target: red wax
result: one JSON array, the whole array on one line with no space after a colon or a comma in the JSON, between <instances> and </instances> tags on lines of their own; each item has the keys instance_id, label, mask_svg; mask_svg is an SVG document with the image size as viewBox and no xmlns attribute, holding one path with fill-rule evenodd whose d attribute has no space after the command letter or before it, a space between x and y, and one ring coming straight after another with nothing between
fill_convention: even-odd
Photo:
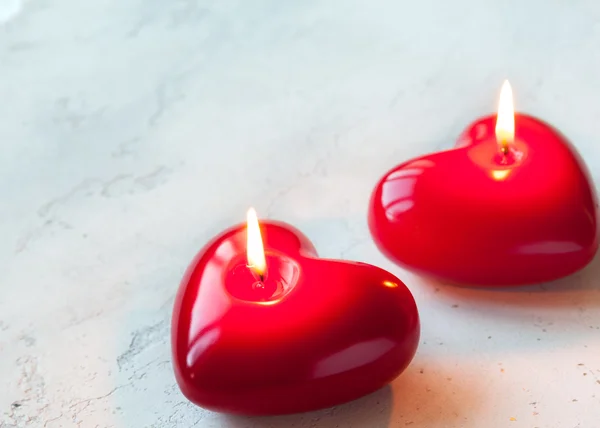
<instances>
[{"instance_id":1,"label":"red wax","mask_svg":"<svg viewBox=\"0 0 600 428\"><path fill-rule=\"evenodd\" d=\"M176 299L172 321L172 350L176 379L184 395L195 404L216 411L246 414L274 414L293 413L328 407L354 399L377 390L398 376L410 362L416 351L420 332L418 312L412 294L398 278L379 268L361 263L319 259L313 246L305 236L287 224L265 220L261 225L268 271L264 281L260 281L246 265L246 226L242 225L227 230L202 249L190 266L182 282Z\"/></svg>"},{"instance_id":2,"label":"red wax","mask_svg":"<svg viewBox=\"0 0 600 428\"><path fill-rule=\"evenodd\" d=\"M501 155L495 137L495 115L478 120L464 132L454 149L428 155L403 163L385 174L373 191L369 209L369 227L377 246L389 258L405 268L448 282L469 285L522 285L552 280L574 273L590 262L598 247L597 224L597 203L594 188L587 169L575 150L559 132L538 119L518 113L515 118L515 141L507 155Z\"/></svg>"}]
</instances>

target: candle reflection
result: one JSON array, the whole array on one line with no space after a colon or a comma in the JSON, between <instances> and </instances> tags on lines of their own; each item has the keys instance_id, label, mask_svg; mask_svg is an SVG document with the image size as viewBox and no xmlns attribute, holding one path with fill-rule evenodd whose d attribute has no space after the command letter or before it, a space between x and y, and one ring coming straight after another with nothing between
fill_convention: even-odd
<instances>
[{"instance_id":1,"label":"candle reflection","mask_svg":"<svg viewBox=\"0 0 600 428\"><path fill-rule=\"evenodd\" d=\"M385 209L386 217L392 222L396 217L409 210L414 206L413 196L414 192L414 187L417 181L416 177L422 174L425 168L434 166L433 162L426 160L419 160L406 165L404 169L389 174L382 186L382 194L381 198L383 207Z\"/></svg>"},{"instance_id":2,"label":"candle reflection","mask_svg":"<svg viewBox=\"0 0 600 428\"><path fill-rule=\"evenodd\" d=\"M510 169L507 169L503 170L491 170L490 173L493 179L497 181L501 181L506 179L510 174L511 170Z\"/></svg>"}]
</instances>

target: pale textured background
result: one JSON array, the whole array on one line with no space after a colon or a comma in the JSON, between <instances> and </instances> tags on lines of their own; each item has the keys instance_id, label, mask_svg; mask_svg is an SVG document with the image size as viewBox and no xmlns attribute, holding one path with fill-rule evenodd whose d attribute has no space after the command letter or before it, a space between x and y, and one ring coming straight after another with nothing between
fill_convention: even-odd
<instances>
[{"instance_id":1,"label":"pale textured background","mask_svg":"<svg viewBox=\"0 0 600 428\"><path fill-rule=\"evenodd\" d=\"M597 181L600 164L600 3L596 0L470 0L368 1L197 0L0 0L0 423L0 427L117 427L338 428L429 427L598 428L600 419L600 263L558 284L518 291L492 292L456 289L423 281L386 262L369 239L365 211L371 188L384 171L403 160L451 144L463 127L477 116L493 111L502 79L511 79L518 107L558 125L582 152ZM264 216L289 221L305 232L324 256L366 261L387 268L404 280L414 293L422 313L422 343L412 366L388 388L361 400L326 411L286 417L249 419L219 415L193 407L177 391L170 364L169 325L174 293L188 261L213 234L243 219L250 204Z\"/></svg>"}]
</instances>

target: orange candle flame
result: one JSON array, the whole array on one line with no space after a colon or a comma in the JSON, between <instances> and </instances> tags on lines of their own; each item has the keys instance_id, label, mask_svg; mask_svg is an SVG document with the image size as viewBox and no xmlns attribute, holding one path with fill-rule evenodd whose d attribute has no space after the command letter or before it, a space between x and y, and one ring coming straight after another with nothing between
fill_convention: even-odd
<instances>
[{"instance_id":1,"label":"orange candle flame","mask_svg":"<svg viewBox=\"0 0 600 428\"><path fill-rule=\"evenodd\" d=\"M252 208L250 208L247 213L247 263L249 268L262 279L266 272L266 262L264 248L259 224L256 211Z\"/></svg>"},{"instance_id":2,"label":"orange candle flame","mask_svg":"<svg viewBox=\"0 0 600 428\"><path fill-rule=\"evenodd\" d=\"M495 130L496 138L500 152L505 155L508 153L510 145L514 142L515 128L515 124L514 109L512 89L510 84L507 79L503 85L501 90L496 125Z\"/></svg>"}]
</instances>

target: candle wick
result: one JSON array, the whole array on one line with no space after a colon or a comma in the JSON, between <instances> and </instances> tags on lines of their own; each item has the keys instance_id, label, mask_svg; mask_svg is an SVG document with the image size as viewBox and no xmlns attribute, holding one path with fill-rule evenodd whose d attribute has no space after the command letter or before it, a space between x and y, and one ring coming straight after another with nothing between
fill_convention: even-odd
<instances>
[{"instance_id":1,"label":"candle wick","mask_svg":"<svg viewBox=\"0 0 600 428\"><path fill-rule=\"evenodd\" d=\"M261 272L261 274L259 274L259 278L260 282L264 282L264 276Z\"/></svg>"},{"instance_id":2,"label":"candle wick","mask_svg":"<svg viewBox=\"0 0 600 428\"><path fill-rule=\"evenodd\" d=\"M503 140L500 140L498 145L499 147L499 151L501 155L500 163L503 164L507 164L511 161L509 159L511 154L509 142L505 139L501 139Z\"/></svg>"}]
</instances>

